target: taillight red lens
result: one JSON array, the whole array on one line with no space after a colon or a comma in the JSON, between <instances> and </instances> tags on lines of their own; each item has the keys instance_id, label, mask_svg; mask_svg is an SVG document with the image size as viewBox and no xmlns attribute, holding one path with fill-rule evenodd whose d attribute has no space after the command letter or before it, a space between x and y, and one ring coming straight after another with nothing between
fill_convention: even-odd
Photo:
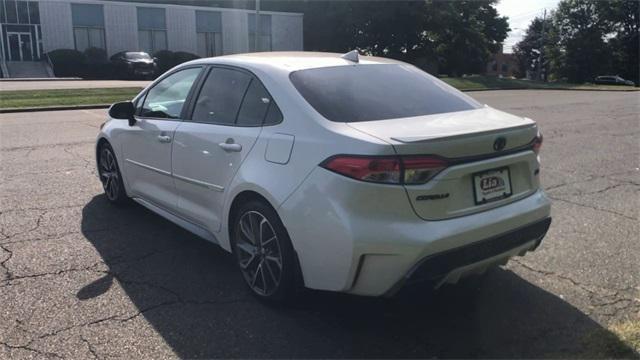
<instances>
[{"instance_id":1,"label":"taillight red lens","mask_svg":"<svg viewBox=\"0 0 640 360\"><path fill-rule=\"evenodd\" d=\"M337 156L329 159L322 164L323 167L343 175L356 179L365 181L385 183L392 183L397 184L400 180L400 160L396 157L375 157L353 156Z\"/></svg>"},{"instance_id":2,"label":"taillight red lens","mask_svg":"<svg viewBox=\"0 0 640 360\"><path fill-rule=\"evenodd\" d=\"M539 154L543 141L543 136L540 132L533 141L533 151L537 154Z\"/></svg>"},{"instance_id":3,"label":"taillight red lens","mask_svg":"<svg viewBox=\"0 0 640 360\"><path fill-rule=\"evenodd\" d=\"M343 175L359 180L371 182L395 184L420 184L425 183L442 170L447 167L447 163L442 159L435 157L429 157L413 156L407 157L385 156L353 156L345 155L330 158L321 164L322 167Z\"/></svg>"},{"instance_id":4,"label":"taillight red lens","mask_svg":"<svg viewBox=\"0 0 640 360\"><path fill-rule=\"evenodd\" d=\"M405 184L419 184L426 183L438 173L447 167L447 162L441 158L433 157L406 157L402 159L404 170L404 175L403 179Z\"/></svg>"}]
</instances>

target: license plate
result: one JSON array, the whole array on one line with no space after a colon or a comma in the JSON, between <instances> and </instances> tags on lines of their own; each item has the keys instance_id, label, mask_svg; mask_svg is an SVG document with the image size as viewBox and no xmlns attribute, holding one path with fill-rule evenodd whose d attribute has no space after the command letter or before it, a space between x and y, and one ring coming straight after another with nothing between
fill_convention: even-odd
<instances>
[{"instance_id":1,"label":"license plate","mask_svg":"<svg viewBox=\"0 0 640 360\"><path fill-rule=\"evenodd\" d=\"M475 200L475 204L483 204L505 198L511 196L512 193L509 168L505 166L504 168L494 169L474 174L473 177L473 181Z\"/></svg>"}]
</instances>

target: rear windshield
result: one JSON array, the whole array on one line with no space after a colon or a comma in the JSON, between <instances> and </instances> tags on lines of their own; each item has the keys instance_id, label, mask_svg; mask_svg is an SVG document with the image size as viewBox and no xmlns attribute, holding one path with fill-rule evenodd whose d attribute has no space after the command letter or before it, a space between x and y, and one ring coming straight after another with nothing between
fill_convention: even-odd
<instances>
[{"instance_id":1,"label":"rear windshield","mask_svg":"<svg viewBox=\"0 0 640 360\"><path fill-rule=\"evenodd\" d=\"M355 122L401 118L476 109L482 106L469 97L428 74L412 66L396 64L379 64L374 65L359 65L319 68L296 71L291 74L290 78L295 87L311 106L328 120L339 122Z\"/></svg>"}]
</instances>

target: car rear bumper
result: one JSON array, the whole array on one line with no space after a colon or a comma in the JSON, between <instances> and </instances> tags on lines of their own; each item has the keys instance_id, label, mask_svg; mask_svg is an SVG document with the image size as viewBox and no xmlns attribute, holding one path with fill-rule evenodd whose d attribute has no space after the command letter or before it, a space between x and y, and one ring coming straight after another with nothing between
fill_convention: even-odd
<instances>
[{"instance_id":1,"label":"car rear bumper","mask_svg":"<svg viewBox=\"0 0 640 360\"><path fill-rule=\"evenodd\" d=\"M489 267L496 264L504 264L511 257L524 254L529 251L535 250L541 243L551 224L551 217L549 217L508 232L446 251L428 256L419 261L408 273L386 293L392 295L404 285L422 282L437 287L445 283L455 283L463 276L475 273L480 273Z\"/></svg>"},{"instance_id":2,"label":"car rear bumper","mask_svg":"<svg viewBox=\"0 0 640 360\"><path fill-rule=\"evenodd\" d=\"M416 216L402 187L359 182L319 168L312 172L305 181L278 209L299 258L305 284L308 288L345 292L362 295L380 296L391 292L413 275L422 274L425 270L417 271L423 263L436 254L438 259L450 260L442 255L449 253L468 254L473 247L495 238L546 220L550 217L550 201L541 189L527 197L503 206L460 217L435 221L426 221ZM490 260L503 261L505 256L499 259L491 259L500 255L513 256L531 249L541 240L541 236L532 236L529 242L521 242L520 238L510 238L488 248L483 256L457 255L462 259L447 265L455 270L469 265L476 261ZM447 273L445 281L453 281L455 274L450 277Z\"/></svg>"}]
</instances>

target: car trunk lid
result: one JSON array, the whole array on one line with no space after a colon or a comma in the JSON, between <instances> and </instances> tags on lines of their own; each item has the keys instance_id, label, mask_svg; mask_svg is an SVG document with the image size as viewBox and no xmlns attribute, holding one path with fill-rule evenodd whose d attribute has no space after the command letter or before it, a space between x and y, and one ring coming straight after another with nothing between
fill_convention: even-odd
<instances>
[{"instance_id":1,"label":"car trunk lid","mask_svg":"<svg viewBox=\"0 0 640 360\"><path fill-rule=\"evenodd\" d=\"M351 127L390 143L398 155L406 156L421 155L438 156L446 159L447 167L425 184L405 185L408 198L418 216L426 220L437 220L466 215L507 204L532 194L539 187L537 155L532 151L532 142L538 134L537 124L529 119L508 114L485 106L481 109L400 119L349 123Z\"/></svg>"}]
</instances>

